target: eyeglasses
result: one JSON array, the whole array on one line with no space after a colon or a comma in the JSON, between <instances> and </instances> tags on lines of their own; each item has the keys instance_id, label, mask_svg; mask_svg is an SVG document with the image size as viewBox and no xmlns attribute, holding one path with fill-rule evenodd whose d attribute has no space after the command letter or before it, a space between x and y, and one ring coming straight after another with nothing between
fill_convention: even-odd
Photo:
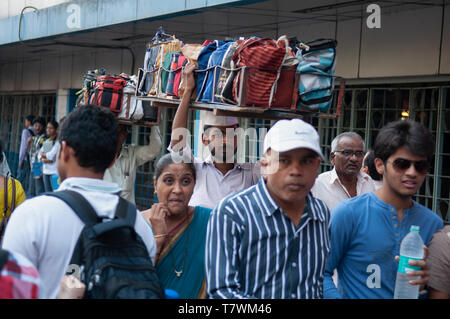
<instances>
[{"instance_id":1,"label":"eyeglasses","mask_svg":"<svg viewBox=\"0 0 450 319\"><path fill-rule=\"evenodd\" d=\"M417 161L413 161L406 159L402 158L398 158L393 161L394 162L386 161L386 162L392 164L394 168L398 171L404 171L410 168L411 164L413 164L416 171L421 174L425 174L428 172L429 166L429 162L426 160Z\"/></svg>"},{"instance_id":2,"label":"eyeglasses","mask_svg":"<svg viewBox=\"0 0 450 319\"><path fill-rule=\"evenodd\" d=\"M343 156L348 157L350 157L354 155L358 158L363 158L365 154L363 151L357 151L347 150L344 150L340 151L333 151L336 152L340 152Z\"/></svg>"}]
</instances>

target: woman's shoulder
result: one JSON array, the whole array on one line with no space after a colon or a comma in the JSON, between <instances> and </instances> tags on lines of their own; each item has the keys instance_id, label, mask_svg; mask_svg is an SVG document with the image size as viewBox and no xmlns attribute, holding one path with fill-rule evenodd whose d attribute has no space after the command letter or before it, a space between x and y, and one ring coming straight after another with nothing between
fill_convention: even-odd
<instances>
[{"instance_id":1,"label":"woman's shoulder","mask_svg":"<svg viewBox=\"0 0 450 319\"><path fill-rule=\"evenodd\" d=\"M200 206L195 206L194 210L194 214L201 218L209 219L210 214L211 216L212 209Z\"/></svg>"}]
</instances>

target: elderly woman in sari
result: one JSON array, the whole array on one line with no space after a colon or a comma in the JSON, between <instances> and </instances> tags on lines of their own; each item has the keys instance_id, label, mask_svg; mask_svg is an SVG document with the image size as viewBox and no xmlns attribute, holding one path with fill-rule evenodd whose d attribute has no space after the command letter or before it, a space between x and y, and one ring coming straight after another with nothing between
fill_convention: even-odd
<instances>
[{"instance_id":1,"label":"elderly woman in sari","mask_svg":"<svg viewBox=\"0 0 450 319\"><path fill-rule=\"evenodd\" d=\"M157 247L156 259L155 261L157 272L164 288L177 291L181 299L188 299L205 298L206 294L205 269L205 251L206 231L211 209L199 206L193 207L188 205L194 189L196 178L195 166L188 159L176 154L166 154L156 163L154 178L154 184L159 203L154 204L151 208L141 213L152 226Z\"/></svg>"}]
</instances>

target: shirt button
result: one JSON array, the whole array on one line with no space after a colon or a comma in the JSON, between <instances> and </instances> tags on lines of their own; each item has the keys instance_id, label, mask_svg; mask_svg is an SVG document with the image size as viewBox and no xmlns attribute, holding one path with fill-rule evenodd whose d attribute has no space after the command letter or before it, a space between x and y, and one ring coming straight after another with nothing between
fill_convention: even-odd
<instances>
[{"instance_id":1,"label":"shirt button","mask_svg":"<svg viewBox=\"0 0 450 319\"><path fill-rule=\"evenodd\" d=\"M398 227L398 224L394 224L394 227Z\"/></svg>"},{"instance_id":2,"label":"shirt button","mask_svg":"<svg viewBox=\"0 0 450 319\"><path fill-rule=\"evenodd\" d=\"M296 294L292 293L291 296L292 298L296 298Z\"/></svg>"},{"instance_id":3,"label":"shirt button","mask_svg":"<svg viewBox=\"0 0 450 319\"><path fill-rule=\"evenodd\" d=\"M296 267L297 265L294 261L292 264L292 267Z\"/></svg>"},{"instance_id":4,"label":"shirt button","mask_svg":"<svg viewBox=\"0 0 450 319\"><path fill-rule=\"evenodd\" d=\"M394 234L398 237L399 235L399 233Z\"/></svg>"}]
</instances>

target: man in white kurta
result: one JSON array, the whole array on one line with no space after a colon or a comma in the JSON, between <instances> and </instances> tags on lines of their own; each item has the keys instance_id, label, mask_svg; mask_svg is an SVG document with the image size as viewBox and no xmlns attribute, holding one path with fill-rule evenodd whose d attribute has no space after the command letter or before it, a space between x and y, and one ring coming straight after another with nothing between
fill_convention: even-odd
<instances>
[{"instance_id":1,"label":"man in white kurta","mask_svg":"<svg viewBox=\"0 0 450 319\"><path fill-rule=\"evenodd\" d=\"M126 129L123 125L119 125L119 144L118 155L114 163L114 165L106 170L104 176L104 180L118 184L122 191L121 193L121 197L135 204L135 192L134 188L135 184L137 167L155 158L160 153L161 147L161 140L160 131L158 126L152 126L149 144L144 146L132 145L123 145L123 144L127 137L128 133Z\"/></svg>"},{"instance_id":2,"label":"man in white kurta","mask_svg":"<svg viewBox=\"0 0 450 319\"><path fill-rule=\"evenodd\" d=\"M333 208L341 201L347 199L366 193L374 191L375 187L373 181L370 176L361 171L362 162L364 157L364 144L362 139L357 133L347 132L339 135L332 141L332 150L330 156L331 162L335 167L330 171L324 172L317 177L315 184L311 191L315 197L320 199L327 204L330 211L333 215Z\"/></svg>"}]
</instances>

